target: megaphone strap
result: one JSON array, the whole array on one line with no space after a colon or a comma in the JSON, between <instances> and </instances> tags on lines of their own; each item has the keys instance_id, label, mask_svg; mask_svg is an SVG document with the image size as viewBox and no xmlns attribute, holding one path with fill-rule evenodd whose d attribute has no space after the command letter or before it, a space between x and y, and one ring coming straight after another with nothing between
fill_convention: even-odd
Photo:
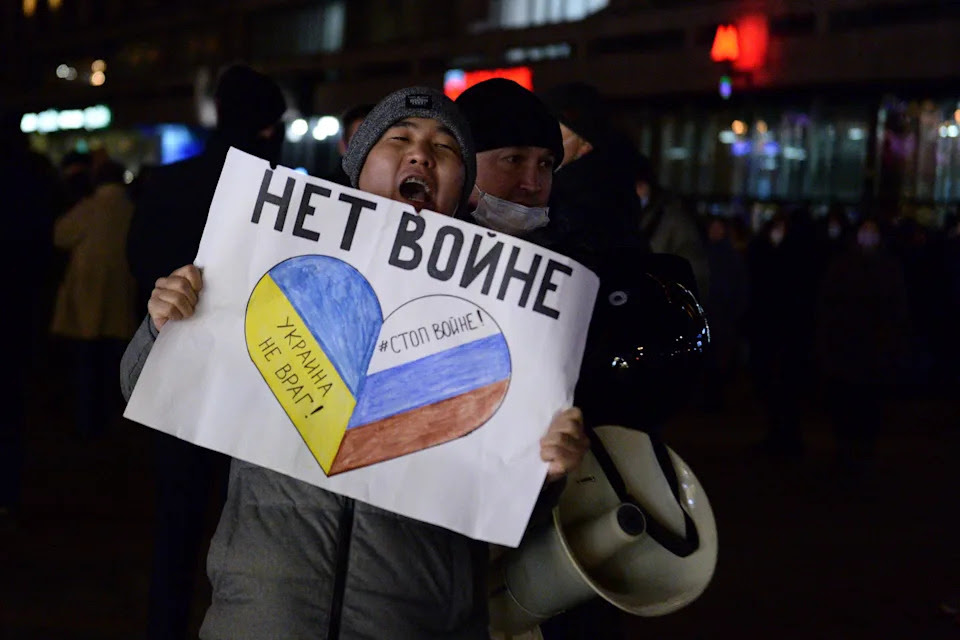
<instances>
[{"instance_id":1,"label":"megaphone strap","mask_svg":"<svg viewBox=\"0 0 960 640\"><path fill-rule=\"evenodd\" d=\"M658 437L648 434L659 466L683 514L685 526L685 536L679 536L656 520L643 505L630 494L622 477L602 441L594 429L588 428L587 433L591 441L591 450L618 498L623 502L632 504L642 512L646 522L646 532L660 545L678 557L688 557L698 549L700 544L698 531L695 523L684 507L684 503L680 495L678 478L670 457L668 448Z\"/></svg>"}]
</instances>

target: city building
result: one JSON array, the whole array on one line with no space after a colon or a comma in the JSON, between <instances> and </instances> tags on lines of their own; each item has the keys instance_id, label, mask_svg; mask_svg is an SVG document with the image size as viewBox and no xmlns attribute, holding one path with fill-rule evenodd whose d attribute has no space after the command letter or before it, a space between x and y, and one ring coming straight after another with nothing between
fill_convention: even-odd
<instances>
[{"instance_id":1,"label":"city building","mask_svg":"<svg viewBox=\"0 0 960 640\"><path fill-rule=\"evenodd\" d=\"M893 205L935 223L960 200L960 18L960 3L932 0L694 0L679 3L666 0L218 0L195 1L27 0L4 4L2 50L5 102L28 115L107 106L113 118L108 129L49 132L36 144L54 153L76 144L126 144L126 154L146 162L169 161L195 148L214 119L210 94L219 67L243 59L278 78L291 103L290 126L300 118L286 146L284 161L324 176L337 160L334 129L319 122L354 104L373 101L397 87L420 83L439 87L472 71L525 67L536 90L569 80L586 80L598 86L611 100L616 121L655 162L664 183L709 211L754 203L802 202L820 206L837 203L855 206Z\"/></svg>"}]
</instances>

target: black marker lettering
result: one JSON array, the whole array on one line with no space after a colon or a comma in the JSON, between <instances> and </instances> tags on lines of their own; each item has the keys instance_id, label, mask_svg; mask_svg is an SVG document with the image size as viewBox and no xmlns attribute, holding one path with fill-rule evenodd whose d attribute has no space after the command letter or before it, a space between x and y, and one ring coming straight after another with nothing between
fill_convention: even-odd
<instances>
[{"instance_id":1,"label":"black marker lettering","mask_svg":"<svg viewBox=\"0 0 960 640\"><path fill-rule=\"evenodd\" d=\"M273 170L267 169L264 175L255 206L252 217L252 222L258 224L261 216L264 204L272 204L278 207L277 219L274 228L277 231L282 231L284 226L285 220L292 196L295 181L293 177L288 177L284 188L283 195L279 196L269 192L269 189L273 174Z\"/></svg>"},{"instance_id":2,"label":"black marker lettering","mask_svg":"<svg viewBox=\"0 0 960 640\"><path fill-rule=\"evenodd\" d=\"M514 247L511 252L510 256L497 297L499 300L503 300L507 292L511 279L517 279L524 283L523 289L518 304L521 307L525 307L534 283L539 265L542 259L541 255L535 254L528 272L522 271L516 268L517 259L520 253L520 247Z\"/></svg>"},{"instance_id":3,"label":"black marker lettering","mask_svg":"<svg viewBox=\"0 0 960 640\"><path fill-rule=\"evenodd\" d=\"M568 276L572 275L572 269L569 265L564 265L549 258L541 283L540 288L533 306L533 311L540 313L554 319L559 318L559 311L553 308L546 306L545 299L548 293L556 290L559 285L551 280L554 272L558 272Z\"/></svg>"},{"instance_id":4,"label":"black marker lettering","mask_svg":"<svg viewBox=\"0 0 960 640\"><path fill-rule=\"evenodd\" d=\"M425 225L423 218L414 214L404 213L400 222L389 260L389 264L407 270L414 270L422 260L422 248L417 244L417 240L423 236ZM407 259L401 259L400 254L404 246L412 251L414 257Z\"/></svg>"},{"instance_id":5,"label":"black marker lettering","mask_svg":"<svg viewBox=\"0 0 960 640\"><path fill-rule=\"evenodd\" d=\"M349 251L351 249L359 218L363 209L376 210L376 203L347 194L340 194L339 200L351 204L349 215L340 246L341 250Z\"/></svg>"},{"instance_id":6,"label":"black marker lettering","mask_svg":"<svg viewBox=\"0 0 960 640\"><path fill-rule=\"evenodd\" d=\"M303 224L307 215L315 215L315 209L311 204L311 198L315 195L321 195L328 198L332 192L328 189L308 182L305 186L293 231L293 235L310 240L317 241L321 235L317 232L304 228Z\"/></svg>"}]
</instances>

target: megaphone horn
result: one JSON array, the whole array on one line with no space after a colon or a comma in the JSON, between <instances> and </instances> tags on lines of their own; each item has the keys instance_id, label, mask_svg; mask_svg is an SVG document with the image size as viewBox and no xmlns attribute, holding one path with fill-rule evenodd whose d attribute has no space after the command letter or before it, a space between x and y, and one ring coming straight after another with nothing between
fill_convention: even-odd
<instances>
[{"instance_id":1,"label":"megaphone horn","mask_svg":"<svg viewBox=\"0 0 960 640\"><path fill-rule=\"evenodd\" d=\"M595 440L580 466L567 478L567 485L554 512L552 525L528 533L518 548L507 551L491 564L490 629L509 634L519 634L562 612L599 595L622 610L635 615L658 616L679 609L700 596L712 577L718 552L715 521L708 500L692 471L677 455L645 433L617 426L605 426L594 429Z\"/></svg>"}]
</instances>

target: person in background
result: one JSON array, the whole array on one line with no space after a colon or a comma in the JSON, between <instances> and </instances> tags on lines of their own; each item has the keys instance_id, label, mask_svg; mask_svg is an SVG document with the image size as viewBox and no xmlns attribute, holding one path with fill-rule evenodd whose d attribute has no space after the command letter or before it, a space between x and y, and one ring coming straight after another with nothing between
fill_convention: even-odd
<instances>
[{"instance_id":1,"label":"person in background","mask_svg":"<svg viewBox=\"0 0 960 640\"><path fill-rule=\"evenodd\" d=\"M8 232L9 241L0 256L4 274L23 273L25 265L29 265L30 277L11 277L7 283L5 312L0 314L2 335L7 336L6 355L10 363L15 363L20 374L8 376L0 387L0 399L3 409L0 419L0 526L14 525L21 506L21 472L23 464L24 435L27 418L27 404L34 374L40 374L46 364L49 288L37 282L47 283L53 271L52 225L59 208L57 170L46 158L30 149L27 136L20 131L20 112L0 108L0 191L3 195L5 215L13 222Z\"/></svg>"},{"instance_id":2,"label":"person in background","mask_svg":"<svg viewBox=\"0 0 960 640\"><path fill-rule=\"evenodd\" d=\"M845 250L850 239L850 224L843 206L838 204L832 204L818 226L818 238L821 246L818 254L823 256L824 270L834 258Z\"/></svg>"},{"instance_id":3,"label":"person in background","mask_svg":"<svg viewBox=\"0 0 960 640\"><path fill-rule=\"evenodd\" d=\"M761 453L788 458L800 458L805 450L801 427L801 415L814 372L810 360L813 339L817 281L815 237L810 233L802 211L778 212L764 224L748 245L747 260L750 294L745 326L748 340L750 365L755 389L765 413L767 432L759 447Z\"/></svg>"},{"instance_id":4,"label":"person in background","mask_svg":"<svg viewBox=\"0 0 960 640\"><path fill-rule=\"evenodd\" d=\"M392 513L239 460L233 461L226 504L208 556L208 570L215 593L200 633L202 638L258 639L323 637L456 638L479 640L486 637L486 547L454 532ZM408 204L418 211L426 208L447 215L465 212L477 167L469 127L454 103L438 91L414 86L390 94L373 109L356 133L342 164L354 187ZM123 358L122 387L129 397L149 351L166 322L192 316L203 285L199 269L188 264L160 280L148 304L148 314ZM548 463L547 482L559 481L584 455L587 440L577 419L561 411L555 416L541 442L541 458Z\"/></svg>"},{"instance_id":5,"label":"person in background","mask_svg":"<svg viewBox=\"0 0 960 640\"><path fill-rule=\"evenodd\" d=\"M63 211L70 209L82 199L90 195L93 189L92 178L92 157L90 153L73 150L66 153L61 159L59 164L61 184L62 184L61 193Z\"/></svg>"},{"instance_id":6,"label":"person in background","mask_svg":"<svg viewBox=\"0 0 960 640\"><path fill-rule=\"evenodd\" d=\"M838 470L842 477L858 480L870 470L877 438L882 428L884 400L896 383L901 382L908 346L909 305L904 276L900 262L886 249L878 222L868 217L859 223L855 232L855 242L830 265L822 282L817 309L816 355L822 373L827 403L836 439Z\"/></svg>"},{"instance_id":7,"label":"person in background","mask_svg":"<svg viewBox=\"0 0 960 640\"><path fill-rule=\"evenodd\" d=\"M710 272L708 256L697 219L683 204L679 198L661 186L650 159L637 153L635 169L635 190L640 201L639 226L641 231L649 240L651 249L654 253L677 255L686 259L690 264L695 276L697 287L695 292L702 301L709 298Z\"/></svg>"},{"instance_id":8,"label":"person in background","mask_svg":"<svg viewBox=\"0 0 960 640\"><path fill-rule=\"evenodd\" d=\"M93 192L93 182L92 173L93 159L90 151L83 151L71 150L64 154L59 163L59 179L56 191L57 195L57 209L56 216L61 216ZM61 249L55 248L52 258L50 278L46 284L51 288L49 299L52 303L56 296L57 289L64 276L69 259L69 253Z\"/></svg>"},{"instance_id":9,"label":"person in background","mask_svg":"<svg viewBox=\"0 0 960 640\"><path fill-rule=\"evenodd\" d=\"M947 288L946 273L941 257L942 242L936 230L911 217L900 217L892 222L887 249L899 260L906 284L911 322L911 358L909 379L911 390L916 393L924 393L933 388L940 379L945 368L943 345L948 341L947 335L956 331L956 327L945 322L948 316L944 311L943 293Z\"/></svg>"},{"instance_id":10,"label":"person in background","mask_svg":"<svg viewBox=\"0 0 960 640\"><path fill-rule=\"evenodd\" d=\"M350 142L362 122L375 105L364 103L349 108L339 117L341 135L337 143L337 149L341 160L345 155ZM344 171L341 164L337 163L336 167L331 175L327 179L340 185L350 186L349 178Z\"/></svg>"},{"instance_id":11,"label":"person in background","mask_svg":"<svg viewBox=\"0 0 960 640\"><path fill-rule=\"evenodd\" d=\"M746 262L740 251L735 248L731 240L728 221L720 217L712 217L707 224L706 256L711 279L711 283L702 304L709 322L711 346L707 353L703 390L703 404L705 409L714 411L724 409L724 390L737 373L741 351L743 321L749 299L749 287Z\"/></svg>"},{"instance_id":12,"label":"person in background","mask_svg":"<svg viewBox=\"0 0 960 640\"><path fill-rule=\"evenodd\" d=\"M943 246L943 261L946 284L945 291L947 301L945 306L947 310L945 324L951 327L960 327L960 215L954 214L945 221L945 236ZM943 386L946 393L951 393L960 383L960 336L957 331L952 331L947 334L944 346L944 355L943 360L946 366L943 376Z\"/></svg>"},{"instance_id":13,"label":"person in background","mask_svg":"<svg viewBox=\"0 0 960 640\"><path fill-rule=\"evenodd\" d=\"M170 165L152 167L142 177L128 239L128 258L138 285L138 309L145 308L157 281L178 267L194 261L227 150L232 146L275 163L279 158L283 137L282 117L287 107L278 83L248 66L239 64L228 67L221 73L215 93L218 125L202 154ZM229 465L228 457L158 431L153 433L156 480L155 530L148 612L148 639L186 638L190 619L190 609L199 576L197 568L209 536L208 523L222 508Z\"/></svg>"},{"instance_id":14,"label":"person in background","mask_svg":"<svg viewBox=\"0 0 960 640\"><path fill-rule=\"evenodd\" d=\"M274 80L243 64L236 64L228 67L221 73L215 93L217 125L203 152L197 156L168 165L152 167L145 173L138 187L139 194L128 240L129 261L138 285L140 309L144 307L157 279L166 275L178 266L191 262L195 257L222 166L229 148L234 147L274 163L278 161L283 139L282 117L286 110L286 103L280 88Z\"/></svg>"},{"instance_id":15,"label":"person in background","mask_svg":"<svg viewBox=\"0 0 960 640\"><path fill-rule=\"evenodd\" d=\"M51 334L67 340L74 362L75 424L78 435L84 439L100 437L119 413L120 400L113 382L126 341L130 339L136 327L134 310L135 286L126 258L126 240L133 209L123 181L124 167L115 161L100 163L93 177L95 188L92 194L79 202L55 222L53 233L54 245L69 252L69 262L57 294L51 326Z\"/></svg>"},{"instance_id":16,"label":"person in background","mask_svg":"<svg viewBox=\"0 0 960 640\"><path fill-rule=\"evenodd\" d=\"M338 142L338 148L341 158L346 155L347 149L352 138L363 121L373 108L372 104L363 103L352 107L346 110L340 117L342 135Z\"/></svg>"},{"instance_id":17,"label":"person in background","mask_svg":"<svg viewBox=\"0 0 960 640\"><path fill-rule=\"evenodd\" d=\"M560 124L564 152L562 164L554 177L550 199L551 223L547 229L548 243L552 249L574 258L589 267L601 263L612 248L626 249L640 257L649 252L649 244L635 224L640 205L635 193L632 161L636 152L629 140L610 126L610 115L605 101L595 87L584 83L575 82L558 85L539 95Z\"/></svg>"}]
</instances>

